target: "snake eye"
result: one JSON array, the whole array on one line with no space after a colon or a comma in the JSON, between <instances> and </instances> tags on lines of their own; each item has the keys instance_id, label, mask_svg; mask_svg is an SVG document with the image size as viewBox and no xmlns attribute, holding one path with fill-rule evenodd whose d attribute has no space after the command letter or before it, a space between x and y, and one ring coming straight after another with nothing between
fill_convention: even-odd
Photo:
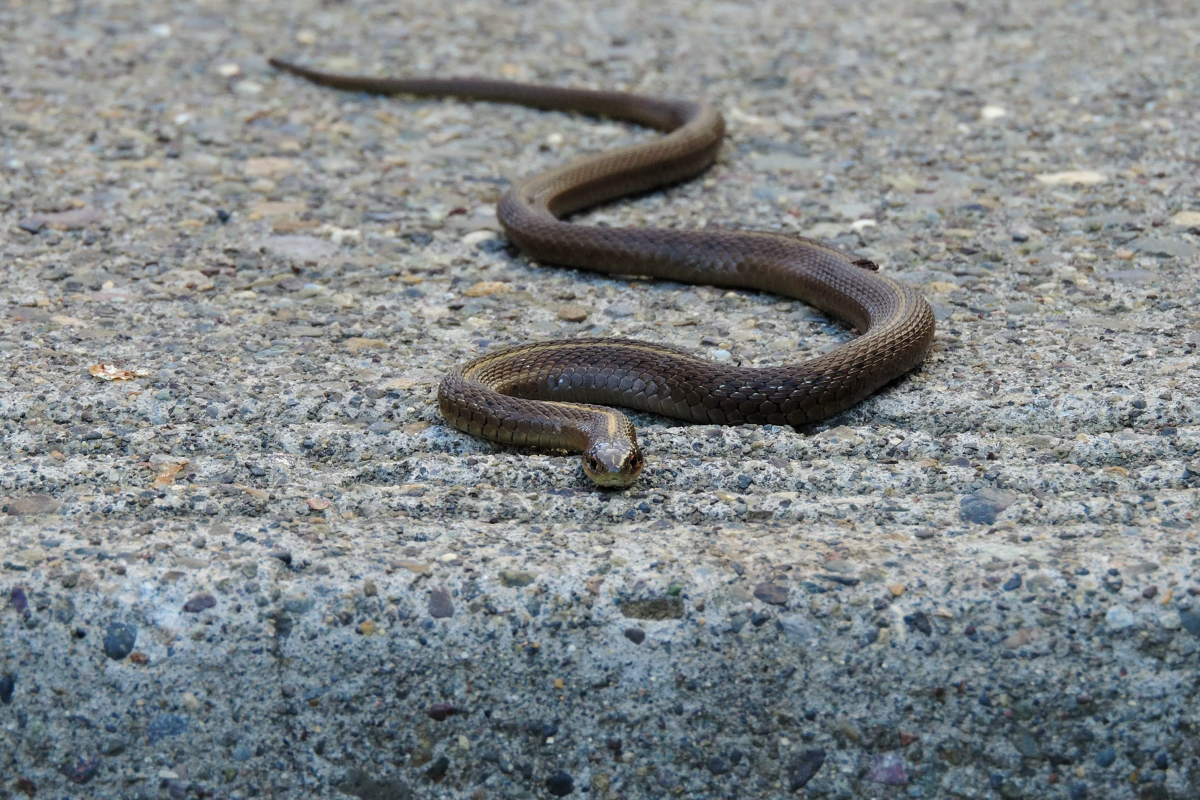
<instances>
[{"instance_id":1,"label":"snake eye","mask_svg":"<svg viewBox=\"0 0 1200 800\"><path fill-rule=\"evenodd\" d=\"M594 472L599 472L600 468L600 464L598 459L593 456L587 456L586 461L588 469Z\"/></svg>"}]
</instances>

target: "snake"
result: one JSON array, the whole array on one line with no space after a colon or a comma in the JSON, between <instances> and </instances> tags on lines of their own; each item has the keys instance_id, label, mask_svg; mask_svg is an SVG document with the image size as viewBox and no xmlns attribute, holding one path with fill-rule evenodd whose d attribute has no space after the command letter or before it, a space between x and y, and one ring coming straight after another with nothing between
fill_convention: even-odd
<instances>
[{"instance_id":1,"label":"snake","mask_svg":"<svg viewBox=\"0 0 1200 800\"><path fill-rule=\"evenodd\" d=\"M593 154L514 182L497 204L496 215L509 240L528 257L538 262L598 272L772 293L811 305L853 326L860 334L831 350L795 364L752 366L712 360L670 345L620 338L594 337L531 342L488 352L453 368L438 385L438 407L445 421L464 432L503 444L581 453L583 472L599 487L630 487L646 463L630 418L614 407L645 411L690 422L724 425L754 424L798 427L837 415L921 364L933 343L936 317L918 290L879 271L877 265L810 238L773 232L715 228L636 228L593 226L566 221L571 214L605 202L678 183L705 171L717 158L725 137L725 121L713 104L701 100L673 99L623 91L574 88L478 78L393 78L330 74L272 58L272 66L325 87L384 96L448 97L578 113L634 123L666 134L644 142Z\"/></svg>"}]
</instances>

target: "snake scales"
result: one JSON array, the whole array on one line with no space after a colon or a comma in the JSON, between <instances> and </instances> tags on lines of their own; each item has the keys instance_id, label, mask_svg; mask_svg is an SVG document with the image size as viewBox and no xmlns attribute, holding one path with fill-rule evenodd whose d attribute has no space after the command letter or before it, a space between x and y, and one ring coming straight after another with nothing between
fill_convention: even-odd
<instances>
[{"instance_id":1,"label":"snake scales","mask_svg":"<svg viewBox=\"0 0 1200 800\"><path fill-rule=\"evenodd\" d=\"M273 59L270 64L324 86L367 93L457 97L579 112L631 121L668 133L649 142L593 155L527 178L509 190L497 206L498 218L513 243L539 261L610 273L646 275L686 283L755 289L798 299L837 316L864 333L829 353L795 364L776 367L742 367L712 362L667 345L612 338L575 339L524 344L481 356L448 373L439 388L439 411L454 427L497 442L582 452L584 472L598 485L621 486L632 484L645 463L627 416L606 406L633 408L700 423L798 425L824 419L851 406L920 363L931 345L935 324L930 306L916 290L877 271L870 261L853 261L841 252L813 240L764 232L607 228L570 224L560 218L591 205L692 177L714 162L724 135L724 119L710 104L610 91L581 90L478 79L394 79L331 75Z\"/></svg>"}]
</instances>

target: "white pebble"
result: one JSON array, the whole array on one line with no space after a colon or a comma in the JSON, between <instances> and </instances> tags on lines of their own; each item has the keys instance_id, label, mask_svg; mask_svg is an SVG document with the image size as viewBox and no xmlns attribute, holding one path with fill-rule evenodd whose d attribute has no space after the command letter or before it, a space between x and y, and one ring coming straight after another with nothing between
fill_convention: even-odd
<instances>
[{"instance_id":1,"label":"white pebble","mask_svg":"<svg viewBox=\"0 0 1200 800\"><path fill-rule=\"evenodd\" d=\"M1106 614L1106 626L1109 631L1117 631L1126 629L1133 626L1135 621L1133 614L1128 608L1122 605L1115 605L1110 608Z\"/></svg>"},{"instance_id":2,"label":"white pebble","mask_svg":"<svg viewBox=\"0 0 1200 800\"><path fill-rule=\"evenodd\" d=\"M242 80L234 86L234 91L240 95L249 96L257 95L263 91L264 87L259 83L249 80Z\"/></svg>"},{"instance_id":3,"label":"white pebble","mask_svg":"<svg viewBox=\"0 0 1200 800\"><path fill-rule=\"evenodd\" d=\"M481 242L496 238L496 233L489 230L477 230L466 234L462 238L462 242L469 246L473 246Z\"/></svg>"}]
</instances>

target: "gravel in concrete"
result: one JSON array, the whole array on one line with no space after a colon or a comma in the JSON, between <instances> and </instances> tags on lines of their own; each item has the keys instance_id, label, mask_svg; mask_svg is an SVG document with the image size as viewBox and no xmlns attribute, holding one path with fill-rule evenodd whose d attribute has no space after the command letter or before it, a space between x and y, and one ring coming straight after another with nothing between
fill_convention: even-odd
<instances>
[{"instance_id":1,"label":"gravel in concrete","mask_svg":"<svg viewBox=\"0 0 1200 800\"><path fill-rule=\"evenodd\" d=\"M840 3L337 3L8 0L0 19L0 797L630 798L1194 798L1200 795L1200 549L1197 537L1200 212L1197 8L1188 2ZM268 69L271 54L343 72L472 74L714 99L730 124L727 148L703 179L583 214L585 224L744 227L819 237L924 290L940 322L926 366L850 412L810 429L697 427L637 414L649 466L631 491L596 492L573 457L496 447L443 426L434 391L449 366L488 349L531 339L603 334L651 338L746 364L782 364L839 344L852 332L800 303L756 293L604 277L530 263L506 244L494 205L514 177L654 135L626 124L480 103L363 97L314 87Z\"/></svg>"}]
</instances>

